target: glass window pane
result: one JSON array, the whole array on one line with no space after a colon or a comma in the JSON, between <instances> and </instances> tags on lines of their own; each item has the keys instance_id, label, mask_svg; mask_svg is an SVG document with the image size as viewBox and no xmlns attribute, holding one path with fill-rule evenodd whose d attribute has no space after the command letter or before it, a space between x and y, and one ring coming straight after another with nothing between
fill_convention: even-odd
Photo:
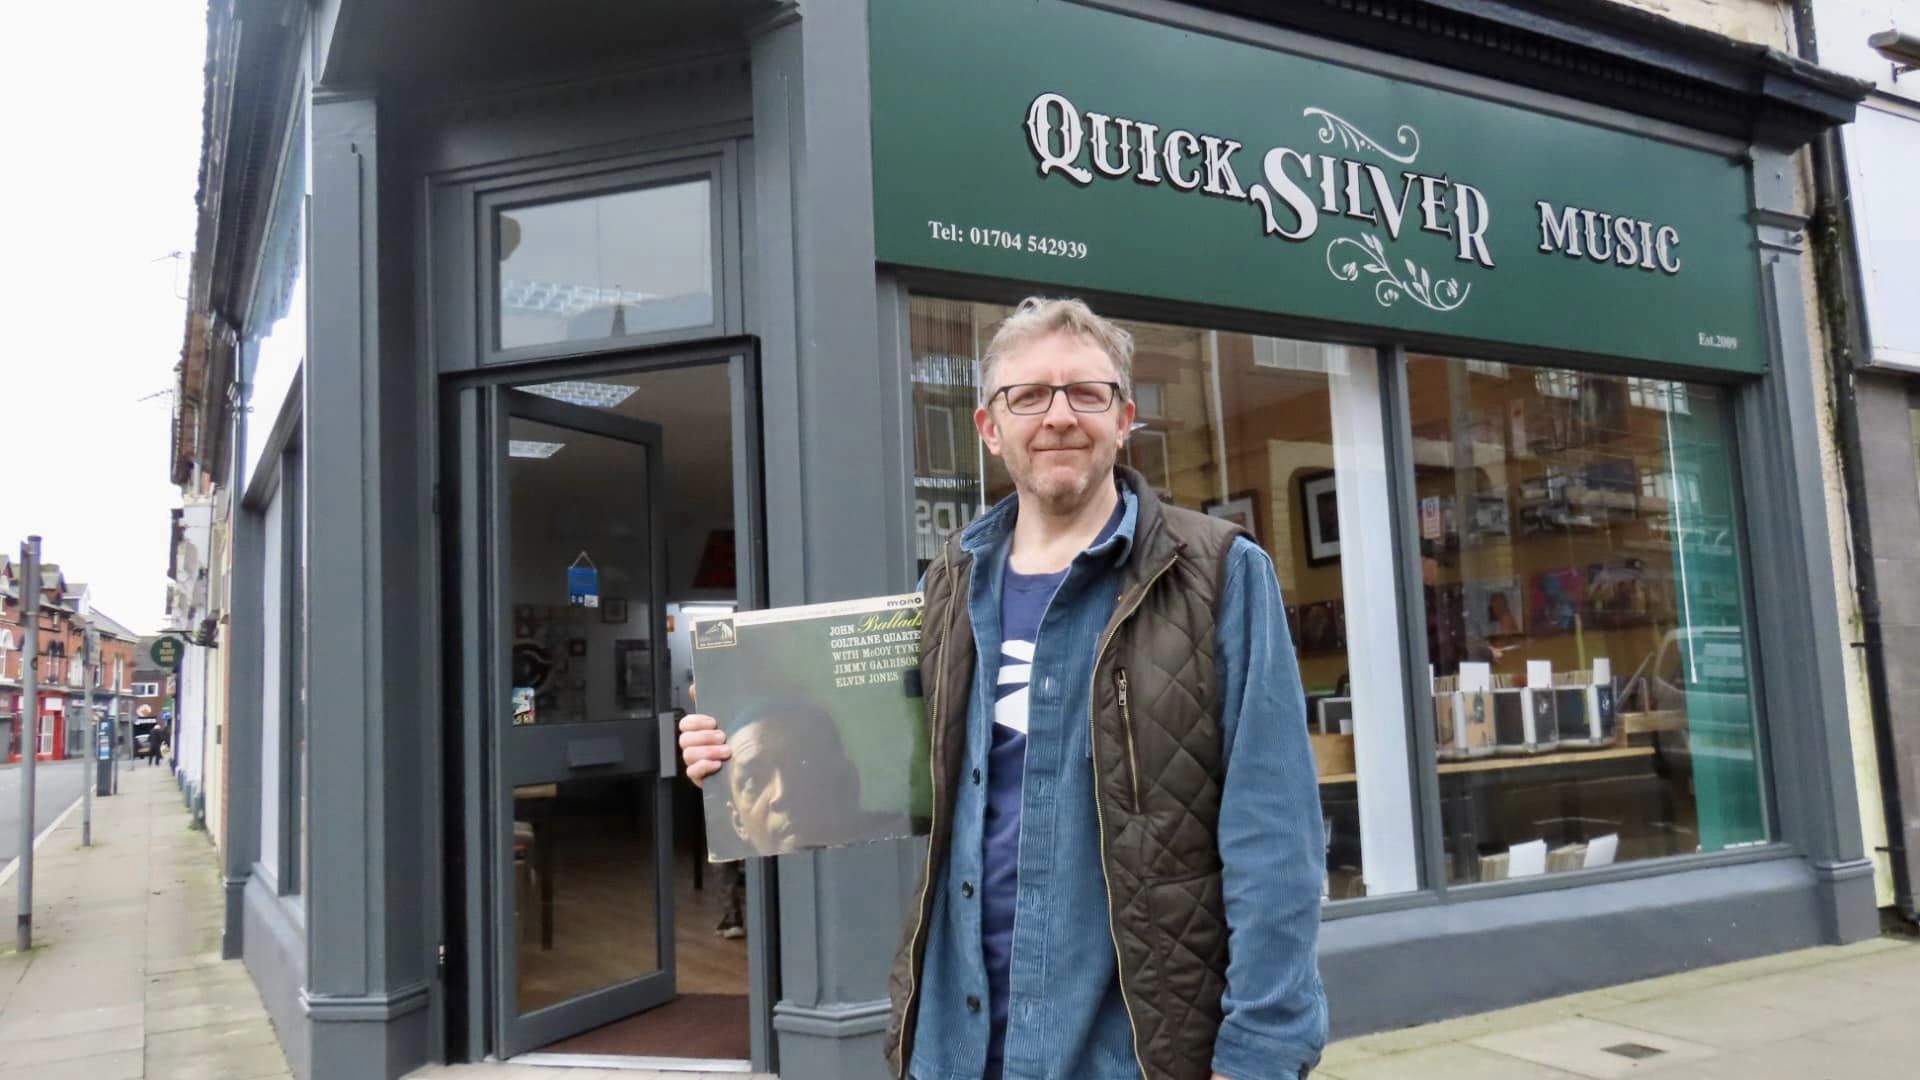
<instances>
[{"instance_id":1,"label":"glass window pane","mask_svg":"<svg viewBox=\"0 0 1920 1080\"><path fill-rule=\"evenodd\" d=\"M1920 476L1920 407L1912 407L1910 411L1910 424L1912 431L1912 440L1915 450L1916 473Z\"/></svg>"},{"instance_id":2,"label":"glass window pane","mask_svg":"<svg viewBox=\"0 0 1920 1080\"><path fill-rule=\"evenodd\" d=\"M700 180L503 210L496 217L498 347L502 349L614 338L710 324L714 321L712 228L709 181Z\"/></svg>"},{"instance_id":3,"label":"glass window pane","mask_svg":"<svg viewBox=\"0 0 1920 1080\"><path fill-rule=\"evenodd\" d=\"M1498 375L1469 361L1414 355L1409 361L1412 432L1438 752L1438 774L1450 881L1475 882L1735 847L1768 839L1758 741L1751 701L1726 402L1713 386L1516 367Z\"/></svg>"},{"instance_id":4,"label":"glass window pane","mask_svg":"<svg viewBox=\"0 0 1920 1080\"><path fill-rule=\"evenodd\" d=\"M649 774L637 774L515 787L512 804L512 909L517 947L516 1001L520 1012L527 1013L659 970L658 907L652 820L655 813Z\"/></svg>"},{"instance_id":5,"label":"glass window pane","mask_svg":"<svg viewBox=\"0 0 1920 1080\"><path fill-rule=\"evenodd\" d=\"M1239 521L1274 561L1300 666L1306 718L1320 771L1319 795L1328 835L1326 893L1331 900L1404 891L1418 887L1407 746L1390 544L1385 459L1380 440L1377 374L1373 354L1315 343L1120 320L1135 340L1136 423L1119 458L1140 472L1165 502ZM948 536L1014 489L1006 470L963 425L979 399L978 362L1008 307L916 297L910 308L915 461L915 529L919 569L926 570Z\"/></svg>"},{"instance_id":6,"label":"glass window pane","mask_svg":"<svg viewBox=\"0 0 1920 1080\"><path fill-rule=\"evenodd\" d=\"M647 445L514 417L510 418L507 474L511 552L513 722L517 725L622 721L651 713L653 704L652 651L647 621L653 591ZM546 383L524 389L553 396L555 387L607 387L631 393L631 385L607 383Z\"/></svg>"}]
</instances>

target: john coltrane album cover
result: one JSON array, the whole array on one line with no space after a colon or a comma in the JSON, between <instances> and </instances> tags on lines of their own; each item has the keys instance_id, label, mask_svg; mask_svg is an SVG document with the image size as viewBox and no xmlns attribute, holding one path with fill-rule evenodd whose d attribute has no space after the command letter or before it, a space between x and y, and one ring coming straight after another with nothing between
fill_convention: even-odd
<instances>
[{"instance_id":1,"label":"john coltrane album cover","mask_svg":"<svg viewBox=\"0 0 1920 1080\"><path fill-rule=\"evenodd\" d=\"M918 677L923 600L919 593L734 614L699 620L693 626L693 670L698 710L718 718L733 754L703 785L709 859L718 862L919 835L927 832L930 800L927 730Z\"/></svg>"}]
</instances>

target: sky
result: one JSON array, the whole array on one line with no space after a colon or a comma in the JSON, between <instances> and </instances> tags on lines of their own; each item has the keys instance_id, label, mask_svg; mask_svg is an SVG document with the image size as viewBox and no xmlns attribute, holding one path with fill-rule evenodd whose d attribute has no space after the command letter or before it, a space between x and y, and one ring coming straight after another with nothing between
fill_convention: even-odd
<instances>
[{"instance_id":1,"label":"sky","mask_svg":"<svg viewBox=\"0 0 1920 1080\"><path fill-rule=\"evenodd\" d=\"M9 255L0 271L10 331L0 342L0 549L15 559L26 535L41 535L43 561L59 563L69 581L89 584L95 608L138 632L150 632L164 625L169 514L180 498L169 477L172 388L183 339L187 258L192 250L201 127L205 0L101 0L94 3L8 3L0 27L0 233Z\"/></svg>"}]
</instances>

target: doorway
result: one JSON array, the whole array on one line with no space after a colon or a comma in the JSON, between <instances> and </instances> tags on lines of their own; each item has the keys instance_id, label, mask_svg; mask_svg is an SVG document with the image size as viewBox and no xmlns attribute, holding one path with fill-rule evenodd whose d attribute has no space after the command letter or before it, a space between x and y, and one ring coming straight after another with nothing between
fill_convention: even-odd
<instances>
[{"instance_id":1,"label":"doorway","mask_svg":"<svg viewBox=\"0 0 1920 1080\"><path fill-rule=\"evenodd\" d=\"M761 604L757 368L750 342L735 341L504 373L454 391L461 420L461 595L477 601L463 606L462 677L470 774L482 777L461 800L472 858L465 880L469 946L482 961L464 964L480 1053L524 1061L734 1070L765 1064L771 1037L770 871L756 865L741 879L707 864L699 792L678 773L676 722L690 707L681 637L694 610Z\"/></svg>"}]
</instances>

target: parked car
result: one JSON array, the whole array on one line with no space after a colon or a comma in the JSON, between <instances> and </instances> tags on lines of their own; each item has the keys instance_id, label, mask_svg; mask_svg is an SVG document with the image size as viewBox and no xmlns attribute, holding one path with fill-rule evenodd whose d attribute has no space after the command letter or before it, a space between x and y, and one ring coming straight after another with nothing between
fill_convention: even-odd
<instances>
[{"instance_id":1,"label":"parked car","mask_svg":"<svg viewBox=\"0 0 1920 1080\"><path fill-rule=\"evenodd\" d=\"M1619 712L1680 714L1685 720L1662 734L1659 744L1663 752L1752 762L1756 749L1744 632L1738 627L1704 626L1670 630L1621 685L1617 695Z\"/></svg>"}]
</instances>

